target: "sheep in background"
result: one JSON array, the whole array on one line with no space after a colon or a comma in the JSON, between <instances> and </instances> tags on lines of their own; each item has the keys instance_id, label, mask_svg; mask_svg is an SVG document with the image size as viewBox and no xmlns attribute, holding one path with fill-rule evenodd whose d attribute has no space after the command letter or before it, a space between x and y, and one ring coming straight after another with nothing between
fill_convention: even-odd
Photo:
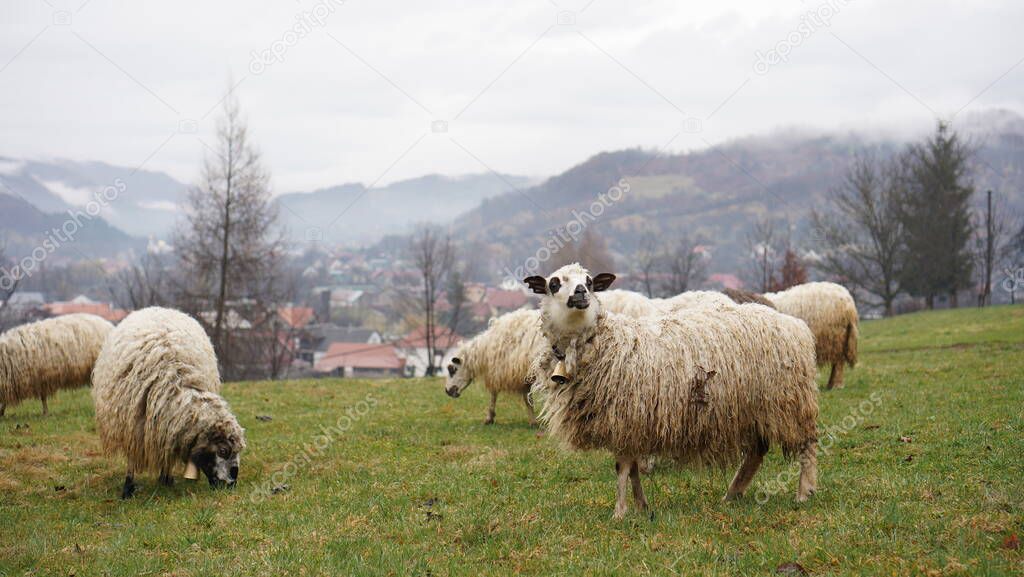
<instances>
[{"instance_id":1,"label":"sheep in background","mask_svg":"<svg viewBox=\"0 0 1024 577\"><path fill-rule=\"evenodd\" d=\"M459 346L447 367L448 376L446 380L445 391L451 398L457 398L475 380L482 380L491 397L485 424L493 424L498 393L509 393L521 396L526 407L531 427L537 424L532 402L529 395L531 386L530 369L533 361L546 345L540 333L540 313L535 310L518 310L490 320L487 330Z\"/></svg>"},{"instance_id":2,"label":"sheep in background","mask_svg":"<svg viewBox=\"0 0 1024 577\"><path fill-rule=\"evenodd\" d=\"M654 316L686 308L732 304L730 299L722 294L714 291L687 291L669 298L649 298L639 293L627 290L616 289L604 292L599 297L603 310L629 316L635 318Z\"/></svg>"},{"instance_id":3,"label":"sheep in background","mask_svg":"<svg viewBox=\"0 0 1024 577\"><path fill-rule=\"evenodd\" d=\"M105 340L114 325L100 317L88 314L72 314L19 326L0 335L0 417L4 414L7 406L14 406L28 398L39 398L42 404L42 415L48 415L47 398L60 390L89 386L91 372Z\"/></svg>"},{"instance_id":4,"label":"sheep in background","mask_svg":"<svg viewBox=\"0 0 1024 577\"><path fill-rule=\"evenodd\" d=\"M775 309L775 305L761 294L754 292L740 289L726 288L721 292L737 304L754 303L763 305Z\"/></svg>"},{"instance_id":5,"label":"sheep in background","mask_svg":"<svg viewBox=\"0 0 1024 577\"><path fill-rule=\"evenodd\" d=\"M546 398L541 415L553 437L576 450L606 449L615 455L618 487L614 518L622 518L627 510L626 493L630 486L637 507L648 507L640 482L638 460L642 455L661 454L685 463L724 465L744 459L726 494L727 499L737 498L745 492L771 444L778 444L787 457L798 457L801 469L796 499L803 502L816 491L817 401L813 337L804 323L760 305L750 304L683 310L664 316L636 319L601 311L602 301L592 295L609 287L615 275L601 274L591 278L585 269L576 264L563 267L546 279L535 275L525 280L534 292L545 295L541 306L542 332L553 348L540 359L534 369Z\"/></svg>"},{"instance_id":6,"label":"sheep in background","mask_svg":"<svg viewBox=\"0 0 1024 577\"><path fill-rule=\"evenodd\" d=\"M97 428L107 454L123 454L127 460L127 473L121 498L131 498L136 488L133 476L144 471L159 472L161 484L171 485L176 467L186 466L185 478L196 478L201 469L212 486L235 485L238 476L239 454L245 447L244 432L219 392L221 386L215 353L208 336L195 320L178 311L155 307L133 312L110 334L93 371L93 397L96 409Z\"/></svg>"},{"instance_id":7,"label":"sheep in background","mask_svg":"<svg viewBox=\"0 0 1024 577\"><path fill-rule=\"evenodd\" d=\"M818 366L832 365L827 388L843 387L844 365L854 367L857 361L858 327L858 313L855 302L847 289L837 284L825 282L814 282L795 286L784 291L764 295L780 312L801 319L807 324L814 336L817 362Z\"/></svg>"}]
</instances>

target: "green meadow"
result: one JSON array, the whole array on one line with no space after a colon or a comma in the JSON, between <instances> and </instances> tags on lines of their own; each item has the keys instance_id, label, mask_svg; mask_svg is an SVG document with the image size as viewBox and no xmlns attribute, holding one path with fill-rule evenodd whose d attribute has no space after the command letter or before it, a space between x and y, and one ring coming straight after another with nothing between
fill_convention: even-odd
<instances>
[{"instance_id":1,"label":"green meadow","mask_svg":"<svg viewBox=\"0 0 1024 577\"><path fill-rule=\"evenodd\" d=\"M0 576L30 575L193 576L228 575L770 575L779 573L821 575L1024 575L1024 388L1024 306L920 313L862 324L861 361L847 376L846 388L821 392L821 428L828 450L819 456L819 491L806 505L794 503L795 478L787 483L788 465L774 449L744 500L721 502L732 471L679 469L663 461L644 482L654 518L633 511L621 523L611 520L615 488L614 464L607 453L567 453L529 427L519 398L502 398L494 426L483 425L487 395L476 383L459 400L445 397L441 379L370 381L336 379L226 384L223 390L248 434L237 489L213 490L202 480L161 487L153 476L141 476L139 494L129 502L118 499L125 464L100 452L88 389L65 393L50 400L51 416L41 417L39 402L25 402L0 419Z\"/></svg>"}]
</instances>

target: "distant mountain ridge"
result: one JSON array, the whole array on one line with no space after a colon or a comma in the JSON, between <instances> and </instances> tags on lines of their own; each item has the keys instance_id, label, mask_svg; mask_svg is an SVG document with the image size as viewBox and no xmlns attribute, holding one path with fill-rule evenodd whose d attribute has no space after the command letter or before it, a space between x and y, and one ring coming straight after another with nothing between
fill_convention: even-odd
<instances>
[{"instance_id":1,"label":"distant mountain ridge","mask_svg":"<svg viewBox=\"0 0 1024 577\"><path fill-rule=\"evenodd\" d=\"M855 153L867 146L876 147L883 156L901 149L906 142L866 137L859 134L816 134L782 132L745 138L685 154L658 155L639 149L600 153L537 186L491 198L454 221L457 234L465 242L488 252L498 274L521 267L529 257L546 254L542 249L554 231L580 219L606 239L621 271L632 269L627 259L636 251L643 236L648 232L663 240L685 235L697 236L713 253L712 272L737 272L744 267L747 236L754 223L764 217L787 221L793 226L792 239L813 251L807 240L807 216L813 207L823 207L829 191L840 183ZM1010 111L996 110L969 116L955 126L978 147L975 189L997 191L1019 215L1024 207L1024 117ZM624 181L630 190L620 200L600 209L600 216L588 216L594 201Z\"/></svg>"}]
</instances>

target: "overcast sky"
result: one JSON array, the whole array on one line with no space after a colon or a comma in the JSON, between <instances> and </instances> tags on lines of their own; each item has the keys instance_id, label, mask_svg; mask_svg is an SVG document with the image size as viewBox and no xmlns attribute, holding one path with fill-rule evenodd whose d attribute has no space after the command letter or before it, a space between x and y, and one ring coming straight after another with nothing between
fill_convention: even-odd
<instances>
[{"instance_id":1,"label":"overcast sky","mask_svg":"<svg viewBox=\"0 0 1024 577\"><path fill-rule=\"evenodd\" d=\"M999 106L1024 113L1024 3L1018 0L782 1L469 0L462 2L339 0L212 1L2 0L0 12L0 155L95 160L165 171L186 182L193 182L230 76L273 175L275 191L286 192L355 181L384 183L428 173L461 174L492 170L540 177L557 173L597 152L636 146L680 152L782 127L907 131L929 127L936 117Z\"/></svg>"}]
</instances>

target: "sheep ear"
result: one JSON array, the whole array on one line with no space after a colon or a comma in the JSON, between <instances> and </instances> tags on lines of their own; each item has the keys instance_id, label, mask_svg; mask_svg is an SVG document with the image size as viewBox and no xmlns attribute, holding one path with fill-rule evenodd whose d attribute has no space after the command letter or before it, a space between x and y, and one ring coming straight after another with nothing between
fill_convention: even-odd
<instances>
[{"instance_id":1,"label":"sheep ear","mask_svg":"<svg viewBox=\"0 0 1024 577\"><path fill-rule=\"evenodd\" d=\"M462 360L458 357L453 357L451 360L452 363L457 366L462 364Z\"/></svg>"},{"instance_id":2,"label":"sheep ear","mask_svg":"<svg viewBox=\"0 0 1024 577\"><path fill-rule=\"evenodd\" d=\"M717 374L717 371L713 370L711 370L706 372L705 377L705 381L708 381Z\"/></svg>"},{"instance_id":3,"label":"sheep ear","mask_svg":"<svg viewBox=\"0 0 1024 577\"><path fill-rule=\"evenodd\" d=\"M598 292L603 291L609 288L616 278L615 274L607 273L602 273L593 277L593 291Z\"/></svg>"},{"instance_id":4,"label":"sheep ear","mask_svg":"<svg viewBox=\"0 0 1024 577\"><path fill-rule=\"evenodd\" d=\"M524 281L535 294L547 295L547 282L545 278L537 275L525 278Z\"/></svg>"}]
</instances>

